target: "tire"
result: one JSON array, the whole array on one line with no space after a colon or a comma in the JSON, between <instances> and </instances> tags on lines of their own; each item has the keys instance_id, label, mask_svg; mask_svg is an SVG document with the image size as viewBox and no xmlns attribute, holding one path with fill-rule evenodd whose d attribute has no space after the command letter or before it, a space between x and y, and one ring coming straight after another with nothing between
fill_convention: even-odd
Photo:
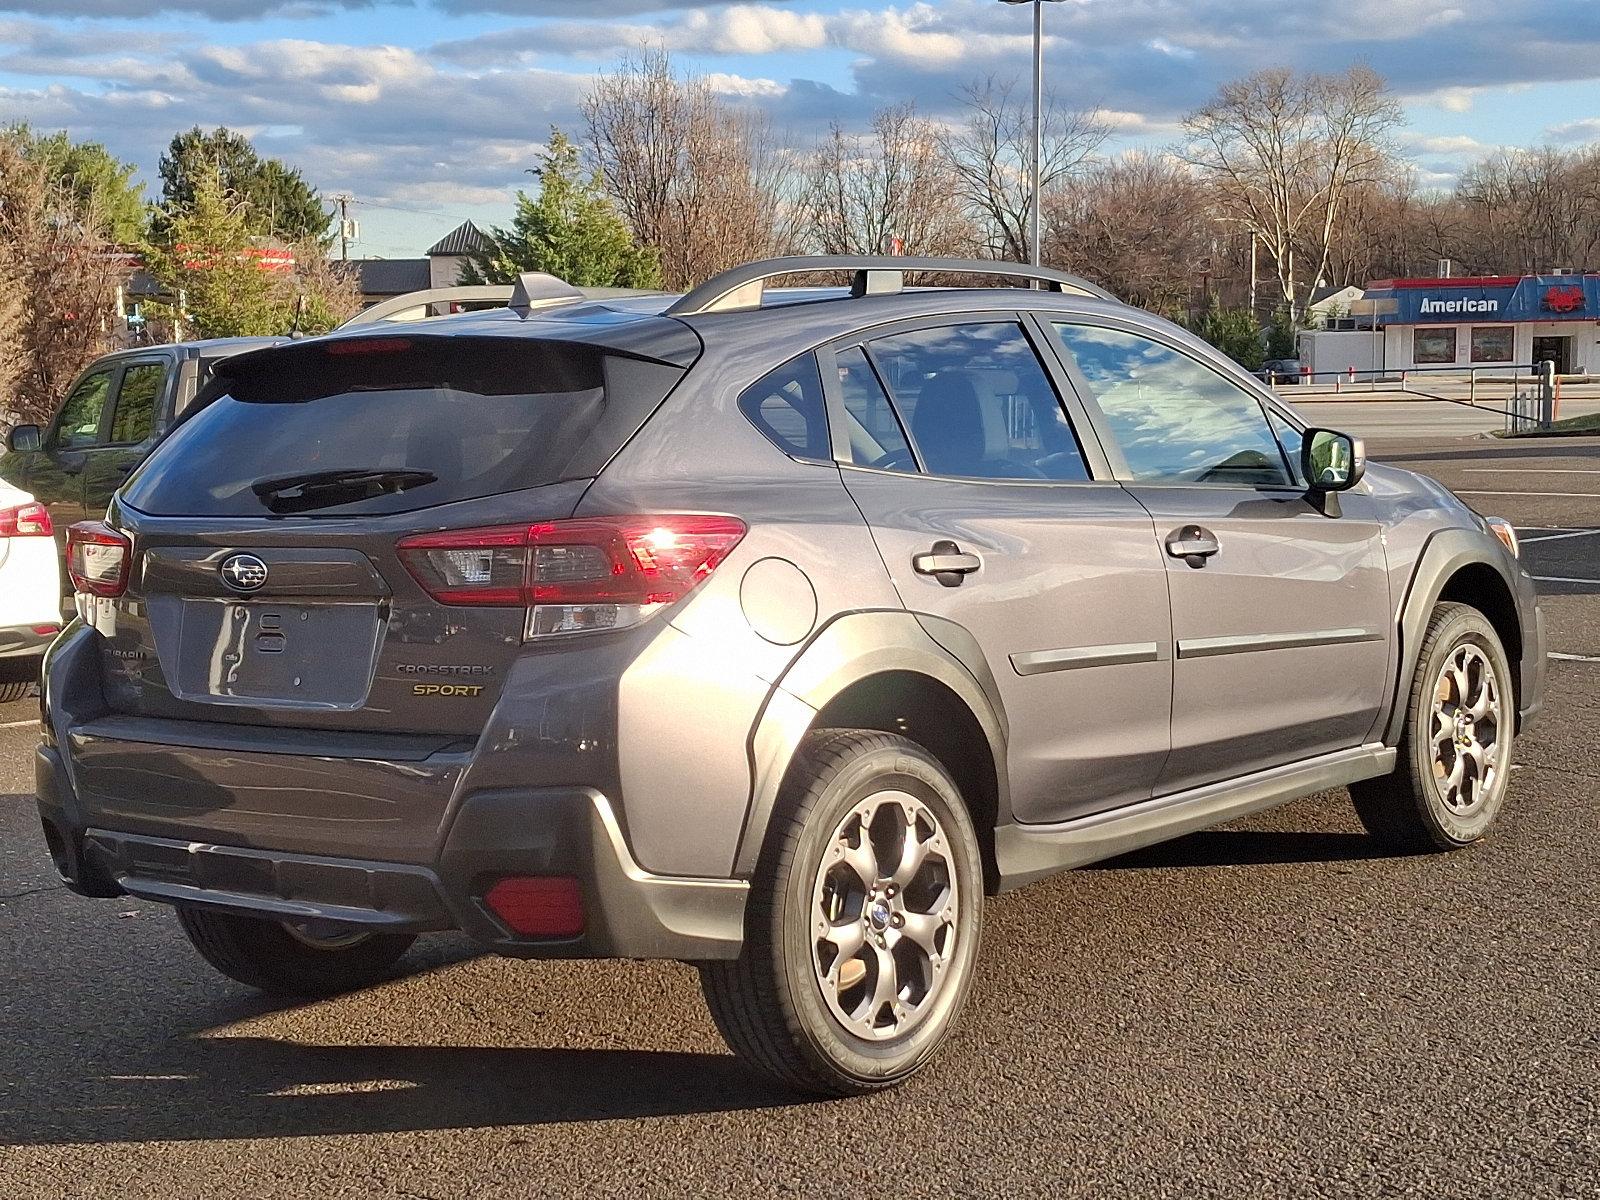
<instances>
[{"instance_id":1,"label":"tire","mask_svg":"<svg viewBox=\"0 0 1600 1200\"><path fill-rule=\"evenodd\" d=\"M31 692L33 684L27 681L0 681L0 704L11 703L25 699Z\"/></svg>"},{"instance_id":2,"label":"tire","mask_svg":"<svg viewBox=\"0 0 1600 1200\"><path fill-rule=\"evenodd\" d=\"M405 954L415 940L414 936L393 934L347 934L336 930L319 937L304 928L273 920L223 913L196 906L179 905L176 912L184 932L199 954L223 975L268 993L292 996L326 996L356 990L388 977L395 962Z\"/></svg>"},{"instance_id":3,"label":"tire","mask_svg":"<svg viewBox=\"0 0 1600 1200\"><path fill-rule=\"evenodd\" d=\"M979 945L984 887L981 851L969 812L947 772L927 750L901 736L865 730L822 730L808 735L790 766L752 883L743 951L736 961L701 964L702 986L717 1026L731 1049L781 1081L804 1092L833 1096L870 1093L899 1085L925 1065L950 1033L970 992ZM904 854L909 827L922 854Z\"/></svg>"},{"instance_id":4,"label":"tire","mask_svg":"<svg viewBox=\"0 0 1600 1200\"><path fill-rule=\"evenodd\" d=\"M1495 629L1479 611L1463 603L1437 603L1425 630L1407 700L1406 717L1393 774L1349 786L1357 814L1368 832L1391 848L1403 852L1435 852L1459 849L1482 839L1501 811L1509 783L1516 714L1514 689L1509 661ZM1465 664L1468 706L1460 704L1460 685L1450 667ZM1492 686L1492 711L1485 706L1483 687ZM1465 728L1455 721L1457 712L1470 719ZM1490 723L1474 710L1498 717ZM1437 744L1432 737L1436 727L1442 734Z\"/></svg>"}]
</instances>

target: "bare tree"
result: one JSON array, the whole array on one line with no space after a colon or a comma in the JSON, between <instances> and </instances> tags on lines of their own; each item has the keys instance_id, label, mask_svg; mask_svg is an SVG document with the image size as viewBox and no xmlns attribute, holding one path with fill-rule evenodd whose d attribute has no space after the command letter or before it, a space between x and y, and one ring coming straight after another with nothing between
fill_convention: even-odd
<instances>
[{"instance_id":1,"label":"bare tree","mask_svg":"<svg viewBox=\"0 0 1600 1200\"><path fill-rule=\"evenodd\" d=\"M1189 305L1191 287L1209 251L1214 229L1205 185L1190 168L1170 156L1133 152L1096 166L1046 197L1044 242L1049 260L1099 283L1126 302L1173 316L1183 316Z\"/></svg>"},{"instance_id":2,"label":"bare tree","mask_svg":"<svg viewBox=\"0 0 1600 1200\"><path fill-rule=\"evenodd\" d=\"M9 407L16 422L46 423L70 380L92 359L113 348L115 292L127 273L127 264L108 238L105 223L90 201L83 201L52 176L46 163L28 154L24 138L15 131L0 133L0 254L7 290L13 292L11 320L0 322L0 364L13 378Z\"/></svg>"},{"instance_id":3,"label":"bare tree","mask_svg":"<svg viewBox=\"0 0 1600 1200\"><path fill-rule=\"evenodd\" d=\"M1505 150L1484 158L1463 173L1454 198L1455 237L1450 253L1474 271L1536 273L1562 267L1583 267L1592 264L1600 247L1600 148L1592 146L1569 152L1550 147Z\"/></svg>"},{"instance_id":4,"label":"bare tree","mask_svg":"<svg viewBox=\"0 0 1600 1200\"><path fill-rule=\"evenodd\" d=\"M958 255L970 250L976 233L959 204L954 170L942 147L937 128L917 114L913 104L905 103L877 111L867 135L850 135L836 122L811 154L806 165L802 210L806 242L823 254L888 254L897 242L905 253L927 256Z\"/></svg>"},{"instance_id":5,"label":"bare tree","mask_svg":"<svg viewBox=\"0 0 1600 1200\"><path fill-rule=\"evenodd\" d=\"M693 286L718 270L780 251L787 245L790 215L784 201L790 163L762 119L725 101L698 78L679 76L665 52L651 51L623 63L597 81L583 102L588 146L609 194L640 241L659 250L665 284L670 287Z\"/></svg>"},{"instance_id":6,"label":"bare tree","mask_svg":"<svg viewBox=\"0 0 1600 1200\"><path fill-rule=\"evenodd\" d=\"M1029 258L1032 203L1031 162L1033 140L1031 101L1015 96L1013 83L997 83L992 77L963 90L968 117L945 138L945 148L956 177L959 198L980 222L989 255L1024 263ZM1041 191L1047 195L1061 187L1093 157L1110 133L1097 112L1065 109L1050 98L1044 111L1041 165Z\"/></svg>"},{"instance_id":7,"label":"bare tree","mask_svg":"<svg viewBox=\"0 0 1600 1200\"><path fill-rule=\"evenodd\" d=\"M1353 190L1380 182L1394 171L1389 139L1403 116L1382 78L1365 66L1354 66L1341 75L1302 74L1276 67L1224 85L1212 100L1185 119L1188 160L1212 179L1223 216L1258 234L1273 262L1283 303L1299 315L1311 290L1326 278L1335 236ZM1308 260L1311 270L1302 276L1297 261Z\"/></svg>"}]
</instances>

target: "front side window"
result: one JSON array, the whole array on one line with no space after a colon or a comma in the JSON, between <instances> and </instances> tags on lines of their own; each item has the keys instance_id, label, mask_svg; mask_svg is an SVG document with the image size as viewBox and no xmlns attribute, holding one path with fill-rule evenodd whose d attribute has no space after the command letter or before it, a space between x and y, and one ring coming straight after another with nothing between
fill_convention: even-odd
<instances>
[{"instance_id":1,"label":"front side window","mask_svg":"<svg viewBox=\"0 0 1600 1200\"><path fill-rule=\"evenodd\" d=\"M1257 398L1188 355L1141 335L1093 326L1057 324L1055 328L1099 404L1134 481L1269 487L1291 483L1282 452Z\"/></svg>"},{"instance_id":2,"label":"front side window","mask_svg":"<svg viewBox=\"0 0 1600 1200\"><path fill-rule=\"evenodd\" d=\"M1471 338L1471 358L1474 363L1510 363L1514 356L1514 326L1482 326L1473 328Z\"/></svg>"},{"instance_id":3,"label":"front side window","mask_svg":"<svg viewBox=\"0 0 1600 1200\"><path fill-rule=\"evenodd\" d=\"M1455 364L1457 352L1457 331L1453 328L1418 328L1414 334L1413 362L1420 365Z\"/></svg>"},{"instance_id":4,"label":"front side window","mask_svg":"<svg viewBox=\"0 0 1600 1200\"><path fill-rule=\"evenodd\" d=\"M114 410L109 443L115 445L135 445L147 440L153 428L156 408L167 374L167 367L161 363L142 363L127 367L123 374Z\"/></svg>"},{"instance_id":5,"label":"front side window","mask_svg":"<svg viewBox=\"0 0 1600 1200\"><path fill-rule=\"evenodd\" d=\"M929 328L875 340L868 347L873 362L889 390L929 474L963 477L1071 481L1089 478L1079 446L1056 393L1021 325L997 322Z\"/></svg>"},{"instance_id":6,"label":"front side window","mask_svg":"<svg viewBox=\"0 0 1600 1200\"><path fill-rule=\"evenodd\" d=\"M112 372L108 369L96 372L84 378L74 389L63 406L55 438L56 447L68 449L93 445L99 440L99 429L103 412L110 389Z\"/></svg>"},{"instance_id":7,"label":"front side window","mask_svg":"<svg viewBox=\"0 0 1600 1200\"><path fill-rule=\"evenodd\" d=\"M744 392L739 401L741 411L771 441L791 456L820 460L831 459L823 389L815 355L807 353L768 374Z\"/></svg>"}]
</instances>

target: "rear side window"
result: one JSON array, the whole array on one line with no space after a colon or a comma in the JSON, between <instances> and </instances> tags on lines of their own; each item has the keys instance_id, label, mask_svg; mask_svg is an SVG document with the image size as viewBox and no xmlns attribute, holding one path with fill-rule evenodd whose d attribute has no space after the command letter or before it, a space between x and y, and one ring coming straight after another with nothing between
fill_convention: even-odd
<instances>
[{"instance_id":1,"label":"rear side window","mask_svg":"<svg viewBox=\"0 0 1600 1200\"><path fill-rule=\"evenodd\" d=\"M639 428L684 372L676 366L623 357L584 343L460 336L372 338L308 343L247 354L220 364L209 394L156 448L122 493L131 507L154 514L263 516L275 513L339 516L407 511L595 475ZM279 486L271 496L262 489L299 477L319 476L309 489Z\"/></svg>"},{"instance_id":2,"label":"rear side window","mask_svg":"<svg viewBox=\"0 0 1600 1200\"><path fill-rule=\"evenodd\" d=\"M1018 324L998 322L934 327L872 341L867 349L907 423L928 474L964 477L1074 481L1087 480L1088 473L1077 442L1058 397L1028 338Z\"/></svg>"},{"instance_id":3,"label":"rear side window","mask_svg":"<svg viewBox=\"0 0 1600 1200\"><path fill-rule=\"evenodd\" d=\"M915 472L916 466L901 426L882 384L861 347L855 347L838 353L837 362L842 402L847 416L852 463L882 469Z\"/></svg>"},{"instance_id":4,"label":"rear side window","mask_svg":"<svg viewBox=\"0 0 1600 1200\"><path fill-rule=\"evenodd\" d=\"M741 411L766 437L787 453L795 457L822 460L831 459L823 389L815 354L807 353L774 370L744 392L739 401Z\"/></svg>"}]
</instances>

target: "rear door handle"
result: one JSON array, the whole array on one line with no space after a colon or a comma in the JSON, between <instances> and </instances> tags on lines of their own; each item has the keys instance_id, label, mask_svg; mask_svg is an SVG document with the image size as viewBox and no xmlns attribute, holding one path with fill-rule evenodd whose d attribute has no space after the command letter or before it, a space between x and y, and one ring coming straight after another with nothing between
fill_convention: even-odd
<instances>
[{"instance_id":1,"label":"rear door handle","mask_svg":"<svg viewBox=\"0 0 1600 1200\"><path fill-rule=\"evenodd\" d=\"M961 551L957 543L949 540L941 540L934 543L930 551L915 555L912 560L913 569L918 573L932 576L942 585L948 587L959 586L966 575L978 571L982 564L978 556Z\"/></svg>"},{"instance_id":2,"label":"rear door handle","mask_svg":"<svg viewBox=\"0 0 1600 1200\"><path fill-rule=\"evenodd\" d=\"M1184 559L1189 566L1196 568L1203 567L1207 559L1220 551L1220 545L1215 535L1203 527L1196 525L1187 525L1169 534L1165 544L1169 556Z\"/></svg>"}]
</instances>

